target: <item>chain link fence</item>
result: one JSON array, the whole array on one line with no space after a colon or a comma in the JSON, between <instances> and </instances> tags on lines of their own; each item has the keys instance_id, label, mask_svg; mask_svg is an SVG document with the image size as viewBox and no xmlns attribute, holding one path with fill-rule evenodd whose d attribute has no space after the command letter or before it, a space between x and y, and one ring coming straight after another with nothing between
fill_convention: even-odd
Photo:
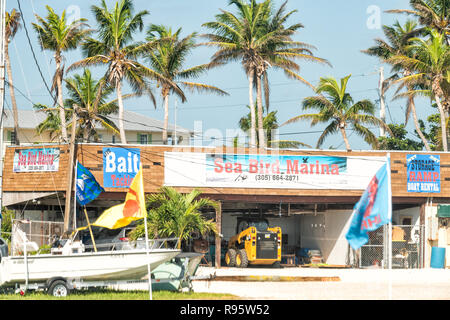
<instances>
[{"instance_id":1,"label":"chain link fence","mask_svg":"<svg viewBox=\"0 0 450 320\"><path fill-rule=\"evenodd\" d=\"M372 232L369 232L369 240L366 245L361 247L359 257L359 267L364 268L388 268L389 257L392 256L392 268L404 268L408 269L417 268L423 268L423 252L425 237L425 227L422 225L396 225L392 227L392 255L388 254L389 247L388 244L388 225L384 226Z\"/></svg>"},{"instance_id":2,"label":"chain link fence","mask_svg":"<svg viewBox=\"0 0 450 320\"><path fill-rule=\"evenodd\" d=\"M38 248L52 244L55 239L59 238L63 234L64 226L64 222L36 221L22 220L14 219L13 221L11 239L11 247L12 255L17 255L22 254L24 249L23 247L25 240L33 244Z\"/></svg>"}]
</instances>

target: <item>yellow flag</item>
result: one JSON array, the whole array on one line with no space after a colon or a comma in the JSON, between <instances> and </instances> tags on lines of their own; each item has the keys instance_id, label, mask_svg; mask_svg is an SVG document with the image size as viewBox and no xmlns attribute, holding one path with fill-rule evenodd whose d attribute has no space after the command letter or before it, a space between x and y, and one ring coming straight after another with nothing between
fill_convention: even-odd
<instances>
[{"instance_id":1,"label":"yellow flag","mask_svg":"<svg viewBox=\"0 0 450 320\"><path fill-rule=\"evenodd\" d=\"M142 166L134 178L127 193L124 203L112 207L106 210L92 225L100 227L104 227L110 229L115 229L123 227L135 220L145 218L147 214L145 203L145 198L143 182Z\"/></svg>"}]
</instances>

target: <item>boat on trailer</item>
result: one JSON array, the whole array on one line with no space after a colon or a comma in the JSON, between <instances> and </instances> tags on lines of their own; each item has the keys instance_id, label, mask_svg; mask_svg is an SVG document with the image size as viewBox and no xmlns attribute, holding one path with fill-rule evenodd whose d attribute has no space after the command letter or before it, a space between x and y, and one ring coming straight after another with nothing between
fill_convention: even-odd
<instances>
[{"instance_id":1,"label":"boat on trailer","mask_svg":"<svg viewBox=\"0 0 450 320\"><path fill-rule=\"evenodd\" d=\"M26 284L26 288L42 288L50 290L50 294L58 294L54 290L55 282L63 286L66 292L73 288L75 283L90 282L102 282L126 280L140 280L148 274L148 263L152 270L176 257L181 251L176 248L177 239L160 239L153 240L149 250L143 249L120 250L116 251L86 252L83 244L79 241L68 240L62 248L53 248L49 254L10 256L0 256L0 287L15 287ZM26 242L24 246L25 252L34 246Z\"/></svg>"}]
</instances>

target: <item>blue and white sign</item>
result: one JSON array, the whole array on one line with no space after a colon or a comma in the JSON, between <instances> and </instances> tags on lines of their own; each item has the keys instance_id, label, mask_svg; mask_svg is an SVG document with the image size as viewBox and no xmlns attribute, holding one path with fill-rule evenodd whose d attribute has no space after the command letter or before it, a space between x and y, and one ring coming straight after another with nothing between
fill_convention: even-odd
<instances>
[{"instance_id":1,"label":"blue and white sign","mask_svg":"<svg viewBox=\"0 0 450 320\"><path fill-rule=\"evenodd\" d=\"M140 163L140 148L131 148L119 147L111 148L107 148L103 148L103 186L106 188L128 188L137 172L139 171Z\"/></svg>"},{"instance_id":2,"label":"blue and white sign","mask_svg":"<svg viewBox=\"0 0 450 320\"><path fill-rule=\"evenodd\" d=\"M440 167L440 155L408 154L406 159L407 165L407 192L430 193L440 193L441 186Z\"/></svg>"}]
</instances>

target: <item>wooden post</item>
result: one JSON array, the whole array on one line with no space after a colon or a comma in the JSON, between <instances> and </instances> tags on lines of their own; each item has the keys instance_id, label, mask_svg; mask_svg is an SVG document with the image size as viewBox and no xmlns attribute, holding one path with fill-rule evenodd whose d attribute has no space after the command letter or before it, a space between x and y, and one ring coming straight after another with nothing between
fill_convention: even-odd
<instances>
[{"instance_id":1,"label":"wooden post","mask_svg":"<svg viewBox=\"0 0 450 320\"><path fill-rule=\"evenodd\" d=\"M221 265L221 246L222 222L221 224L222 218L222 203L221 201L217 202L219 203L218 207L216 210L216 223L218 234L215 239L215 267L220 269Z\"/></svg>"},{"instance_id":2,"label":"wooden post","mask_svg":"<svg viewBox=\"0 0 450 320\"><path fill-rule=\"evenodd\" d=\"M75 146L76 125L77 119L76 112L76 108L75 106L72 118L72 126L70 146L68 162L67 183L65 203L64 227L64 231L68 231L70 223L71 199L73 186L74 168Z\"/></svg>"}]
</instances>

